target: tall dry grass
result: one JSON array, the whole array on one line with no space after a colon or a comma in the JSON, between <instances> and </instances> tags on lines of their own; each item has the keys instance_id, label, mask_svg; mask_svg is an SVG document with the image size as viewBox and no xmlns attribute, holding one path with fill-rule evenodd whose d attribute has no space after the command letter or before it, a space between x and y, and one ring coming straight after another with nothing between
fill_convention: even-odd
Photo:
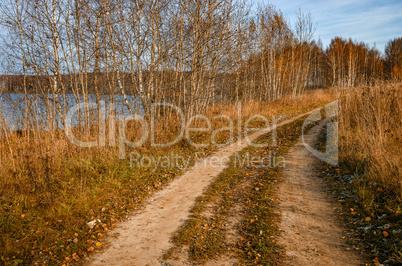
<instances>
[{"instance_id":1,"label":"tall dry grass","mask_svg":"<svg viewBox=\"0 0 402 266\"><path fill-rule=\"evenodd\" d=\"M387 189L392 199L401 202L402 200L402 83L384 83L373 86L353 88L342 95L341 99L340 120L340 161L345 165L349 166L351 170L362 175L363 181L371 183L383 188Z\"/></svg>"}]
</instances>

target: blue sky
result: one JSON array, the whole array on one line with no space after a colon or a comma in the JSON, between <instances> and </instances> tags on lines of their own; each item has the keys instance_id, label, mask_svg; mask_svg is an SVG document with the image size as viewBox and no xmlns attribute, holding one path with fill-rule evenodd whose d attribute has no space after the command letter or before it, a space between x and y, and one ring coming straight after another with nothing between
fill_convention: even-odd
<instances>
[{"instance_id":1,"label":"blue sky","mask_svg":"<svg viewBox=\"0 0 402 266\"><path fill-rule=\"evenodd\" d=\"M318 39L320 36L325 48L334 36L339 36L367 43L372 47L375 43L378 50L383 53L385 45L389 40L398 37L402 37L402 0L388 0L384 1L380 0L375 1L371 0L332 0L328 1L300 0L274 0L270 1L264 0L258 0L262 3L271 3L275 5L278 10L279 8L293 25L296 13L300 7L303 13L311 12L316 28L314 39Z\"/></svg>"}]
</instances>

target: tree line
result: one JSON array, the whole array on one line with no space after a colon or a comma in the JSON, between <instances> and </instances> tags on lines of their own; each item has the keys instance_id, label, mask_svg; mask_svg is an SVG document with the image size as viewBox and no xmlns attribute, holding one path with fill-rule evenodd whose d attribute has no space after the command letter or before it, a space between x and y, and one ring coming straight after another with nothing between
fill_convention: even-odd
<instances>
[{"instance_id":1,"label":"tree line","mask_svg":"<svg viewBox=\"0 0 402 266\"><path fill-rule=\"evenodd\" d=\"M362 43L337 37L333 38L329 46L324 49L322 43L313 39L315 28L311 15L299 12L294 26L289 25L284 15L271 4L254 7L242 0L20 0L4 0L0 7L0 22L5 33L2 40L0 56L3 70L7 70L0 83L5 90L19 90L27 94L41 94L62 118L65 114L66 93L73 95L77 103L89 100L89 94L93 94L97 102L107 97L111 100L120 94L131 113L148 113L153 103L166 102L181 107L187 116L201 113L218 101L234 102L240 100L245 102L274 100L287 95L298 96L308 88L319 88L333 86L349 87L373 83L379 79L402 79L402 37L389 41L383 58L377 49ZM29 121L29 106L30 98L26 96L27 107L25 120ZM134 102L128 100L127 95L135 95L139 98Z\"/></svg>"}]
</instances>

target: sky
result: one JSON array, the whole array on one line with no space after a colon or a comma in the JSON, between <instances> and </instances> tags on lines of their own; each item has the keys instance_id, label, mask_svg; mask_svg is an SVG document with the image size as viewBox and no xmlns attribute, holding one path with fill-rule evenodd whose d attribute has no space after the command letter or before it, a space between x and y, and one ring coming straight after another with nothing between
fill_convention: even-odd
<instances>
[{"instance_id":1,"label":"sky","mask_svg":"<svg viewBox=\"0 0 402 266\"><path fill-rule=\"evenodd\" d=\"M384 54L384 47L388 41L397 37L402 37L402 0L379 0L375 1L371 0L327 0L322 1L312 0L259 0L260 3L270 3L275 5L276 9L280 9L293 26L299 7L303 13L311 12L316 29L314 39L320 38L323 42L324 48L327 47L333 37L338 36L366 43L372 48L375 44L377 49Z\"/></svg>"}]
</instances>

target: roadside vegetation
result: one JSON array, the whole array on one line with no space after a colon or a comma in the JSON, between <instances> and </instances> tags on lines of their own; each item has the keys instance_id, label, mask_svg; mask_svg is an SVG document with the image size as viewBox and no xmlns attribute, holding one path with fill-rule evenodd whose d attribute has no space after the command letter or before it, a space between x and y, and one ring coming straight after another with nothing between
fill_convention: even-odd
<instances>
[{"instance_id":1,"label":"roadside vegetation","mask_svg":"<svg viewBox=\"0 0 402 266\"><path fill-rule=\"evenodd\" d=\"M340 130L339 149L339 167L323 166L323 176L328 176L334 195L338 200L341 207L340 211L347 223L348 231L345 235L355 247L376 264L393 265L399 265L402 261L402 144L401 139L402 131L402 87L400 83L386 83L375 86L358 87L342 94L340 105L339 126ZM321 145L325 144L325 131L321 137Z\"/></svg>"}]
</instances>

